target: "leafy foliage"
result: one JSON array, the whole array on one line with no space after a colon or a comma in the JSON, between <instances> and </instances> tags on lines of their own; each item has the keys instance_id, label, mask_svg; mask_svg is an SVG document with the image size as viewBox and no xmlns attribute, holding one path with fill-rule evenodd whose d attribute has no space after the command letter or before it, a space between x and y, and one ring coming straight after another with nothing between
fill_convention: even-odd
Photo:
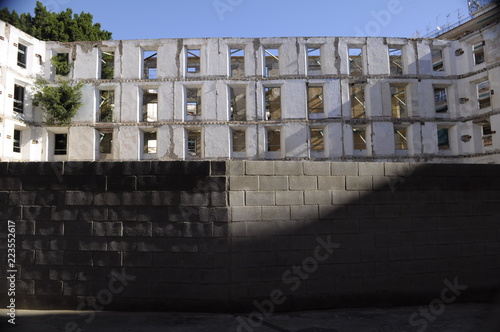
<instances>
[{"instance_id":1,"label":"leafy foliage","mask_svg":"<svg viewBox=\"0 0 500 332\"><path fill-rule=\"evenodd\" d=\"M69 74L70 70L69 58L69 54L65 53L59 53L52 57L51 61L54 66L55 66L56 70L56 74L59 75L65 76Z\"/></svg>"},{"instance_id":2,"label":"leafy foliage","mask_svg":"<svg viewBox=\"0 0 500 332\"><path fill-rule=\"evenodd\" d=\"M36 38L41 40L48 41L70 42L77 41L87 41L110 40L112 35L110 31L102 30L99 23L93 23L93 16L89 13L74 14L69 8L59 13L54 13L47 10L40 1L37 1L33 16L29 13L23 13L19 15L14 9L11 13L6 6L0 10L0 19L14 26Z\"/></svg>"},{"instance_id":3,"label":"leafy foliage","mask_svg":"<svg viewBox=\"0 0 500 332\"><path fill-rule=\"evenodd\" d=\"M46 117L46 123L50 125L55 124L68 125L82 104L81 99L82 95L81 88L85 85L81 82L71 85L67 82L60 80L58 85L49 85L47 81L40 77L38 77L35 83L35 92L33 98L33 103L35 106L39 106L44 110Z\"/></svg>"}]
</instances>

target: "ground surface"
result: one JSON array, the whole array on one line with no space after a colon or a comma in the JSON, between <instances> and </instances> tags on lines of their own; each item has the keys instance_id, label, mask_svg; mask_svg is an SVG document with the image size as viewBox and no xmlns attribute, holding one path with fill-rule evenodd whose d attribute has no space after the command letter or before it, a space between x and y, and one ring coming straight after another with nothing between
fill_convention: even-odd
<instances>
[{"instance_id":1,"label":"ground surface","mask_svg":"<svg viewBox=\"0 0 500 332\"><path fill-rule=\"evenodd\" d=\"M191 313L139 313L117 312L96 312L93 318L89 312L67 311L40 311L20 310L16 311L16 326L7 323L7 310L1 309L0 331L24 331L28 332L47 331L86 331L99 332L146 331L150 332L163 331L181 332L204 331L225 332L273 331L284 332L387 332L393 331L404 332L424 331L433 332L477 331L481 332L500 331L500 308L484 304L454 304L445 306L443 312L439 313L439 307L433 309L437 316L430 311L427 319L420 315L414 317L414 327L409 322L411 315L424 307L373 308L300 312L272 315L262 323L249 324L248 315Z\"/></svg>"}]
</instances>

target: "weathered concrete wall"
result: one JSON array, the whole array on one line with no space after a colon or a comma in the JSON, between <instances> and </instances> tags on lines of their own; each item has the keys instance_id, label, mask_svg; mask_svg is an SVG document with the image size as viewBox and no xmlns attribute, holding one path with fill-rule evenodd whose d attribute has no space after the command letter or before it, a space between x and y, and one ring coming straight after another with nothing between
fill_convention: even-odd
<instances>
[{"instance_id":1,"label":"weathered concrete wall","mask_svg":"<svg viewBox=\"0 0 500 332\"><path fill-rule=\"evenodd\" d=\"M281 290L286 300L274 308L279 311L318 308L426 303L440 296L444 279L468 286L456 301L487 301L498 287L500 278L500 179L498 166L388 163L343 163L279 161L243 162L4 163L0 163L0 233L6 237L8 219L16 221L17 277L16 302L18 308L45 309L88 309L93 298L110 310L200 310L219 311L258 310L253 300L268 301L273 290ZM1 240L0 260L6 261L7 243ZM125 288L116 282L116 273L127 276ZM0 285L1 302L5 304L6 282ZM113 289L112 300L103 297ZM7 277L3 268L0 277Z\"/></svg>"}]
</instances>

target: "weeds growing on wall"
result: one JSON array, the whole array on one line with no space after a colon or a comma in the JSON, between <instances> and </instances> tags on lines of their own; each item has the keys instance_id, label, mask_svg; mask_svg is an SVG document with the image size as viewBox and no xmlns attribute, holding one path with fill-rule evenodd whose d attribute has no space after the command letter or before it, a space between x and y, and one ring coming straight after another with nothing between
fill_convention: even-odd
<instances>
[{"instance_id":1,"label":"weeds growing on wall","mask_svg":"<svg viewBox=\"0 0 500 332\"><path fill-rule=\"evenodd\" d=\"M81 88L84 86L83 82L78 82L73 84L60 80L57 85L50 84L42 78L38 77L35 83L35 92L33 98L33 103L35 106L39 106L45 111L45 122L50 125L56 124L61 125L65 125L69 124L82 104L81 100L82 96Z\"/></svg>"}]
</instances>

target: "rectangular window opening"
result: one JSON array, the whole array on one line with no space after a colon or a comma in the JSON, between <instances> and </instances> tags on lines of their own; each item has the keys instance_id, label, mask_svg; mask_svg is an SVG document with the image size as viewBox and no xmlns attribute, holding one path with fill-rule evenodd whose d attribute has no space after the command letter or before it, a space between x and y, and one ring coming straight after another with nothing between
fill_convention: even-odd
<instances>
[{"instance_id":1,"label":"rectangular window opening","mask_svg":"<svg viewBox=\"0 0 500 332\"><path fill-rule=\"evenodd\" d=\"M403 73L402 47L391 46L389 49L390 71L391 75L396 76L402 75Z\"/></svg>"},{"instance_id":2,"label":"rectangular window opening","mask_svg":"<svg viewBox=\"0 0 500 332\"><path fill-rule=\"evenodd\" d=\"M232 132L232 140L233 152L245 152L246 150L246 134L245 130L237 129L233 129Z\"/></svg>"},{"instance_id":3,"label":"rectangular window opening","mask_svg":"<svg viewBox=\"0 0 500 332\"><path fill-rule=\"evenodd\" d=\"M113 122L114 104L114 91L108 90L102 90L100 91L99 100L99 117L98 121L101 122Z\"/></svg>"},{"instance_id":4,"label":"rectangular window opening","mask_svg":"<svg viewBox=\"0 0 500 332\"><path fill-rule=\"evenodd\" d=\"M493 137L492 135L493 133L491 129L491 124L488 122L487 122L483 124L481 129L482 131L482 138L483 146L485 147L494 145L493 144Z\"/></svg>"},{"instance_id":5,"label":"rectangular window opening","mask_svg":"<svg viewBox=\"0 0 500 332\"><path fill-rule=\"evenodd\" d=\"M193 74L200 73L201 55L201 50L199 49L188 49L190 48L186 49L187 57L187 73L189 74Z\"/></svg>"},{"instance_id":6,"label":"rectangular window opening","mask_svg":"<svg viewBox=\"0 0 500 332\"><path fill-rule=\"evenodd\" d=\"M18 153L22 152L21 151L21 131L19 130L14 130L13 137L13 152Z\"/></svg>"},{"instance_id":7,"label":"rectangular window opening","mask_svg":"<svg viewBox=\"0 0 500 332\"><path fill-rule=\"evenodd\" d=\"M324 141L324 129L322 128L312 128L310 129L311 141L311 150L321 152L325 150Z\"/></svg>"},{"instance_id":8,"label":"rectangular window opening","mask_svg":"<svg viewBox=\"0 0 500 332\"><path fill-rule=\"evenodd\" d=\"M101 73L100 78L103 79L113 79L114 77L114 58L115 60L114 52L104 51L102 51L101 56Z\"/></svg>"},{"instance_id":9,"label":"rectangular window opening","mask_svg":"<svg viewBox=\"0 0 500 332\"><path fill-rule=\"evenodd\" d=\"M143 91L142 115L142 122L156 122L158 118L158 89L147 89Z\"/></svg>"},{"instance_id":10,"label":"rectangular window opening","mask_svg":"<svg viewBox=\"0 0 500 332\"><path fill-rule=\"evenodd\" d=\"M275 48L265 48L264 50L265 64L265 71L264 76L267 77L278 77L279 75L279 49Z\"/></svg>"},{"instance_id":11,"label":"rectangular window opening","mask_svg":"<svg viewBox=\"0 0 500 332\"><path fill-rule=\"evenodd\" d=\"M25 88L22 86L15 84L14 87L14 96L13 107L13 111L19 113L23 113L24 111L24 106Z\"/></svg>"},{"instance_id":12,"label":"rectangular window opening","mask_svg":"<svg viewBox=\"0 0 500 332\"><path fill-rule=\"evenodd\" d=\"M391 85L390 88L391 92L391 96L392 116L395 118L403 118L408 116L407 111L406 88L401 86Z\"/></svg>"},{"instance_id":13,"label":"rectangular window opening","mask_svg":"<svg viewBox=\"0 0 500 332\"><path fill-rule=\"evenodd\" d=\"M432 53L432 63L433 71L439 72L443 72L444 70L444 64L443 55L443 51L439 49L433 49L431 55Z\"/></svg>"},{"instance_id":14,"label":"rectangular window opening","mask_svg":"<svg viewBox=\"0 0 500 332\"><path fill-rule=\"evenodd\" d=\"M147 79L157 79L157 61L158 55L157 51L145 51L143 52L144 62L144 78Z\"/></svg>"},{"instance_id":15,"label":"rectangular window opening","mask_svg":"<svg viewBox=\"0 0 500 332\"><path fill-rule=\"evenodd\" d=\"M366 114L365 93L365 84L351 84L350 88L351 102L351 114L352 118L366 118Z\"/></svg>"},{"instance_id":16,"label":"rectangular window opening","mask_svg":"<svg viewBox=\"0 0 500 332\"><path fill-rule=\"evenodd\" d=\"M490 84L489 80L487 80L479 83L477 83L477 88L476 86L477 91L478 105L479 109L483 109L491 106L491 95Z\"/></svg>"},{"instance_id":17,"label":"rectangular window opening","mask_svg":"<svg viewBox=\"0 0 500 332\"><path fill-rule=\"evenodd\" d=\"M398 150L407 150L408 148L407 135L407 129L405 128L395 128L394 131L395 149Z\"/></svg>"},{"instance_id":18,"label":"rectangular window opening","mask_svg":"<svg viewBox=\"0 0 500 332\"><path fill-rule=\"evenodd\" d=\"M156 131L152 131L150 132L144 132L144 140L143 153L148 154L156 154L157 152L157 133Z\"/></svg>"},{"instance_id":19,"label":"rectangular window opening","mask_svg":"<svg viewBox=\"0 0 500 332\"><path fill-rule=\"evenodd\" d=\"M56 71L56 75L67 76L70 72L69 54L67 53L57 53L52 57L51 61Z\"/></svg>"},{"instance_id":20,"label":"rectangular window opening","mask_svg":"<svg viewBox=\"0 0 500 332\"><path fill-rule=\"evenodd\" d=\"M202 110L201 105L202 107L201 92L201 88L186 88L186 114L190 116L197 116L201 115Z\"/></svg>"},{"instance_id":21,"label":"rectangular window opening","mask_svg":"<svg viewBox=\"0 0 500 332\"><path fill-rule=\"evenodd\" d=\"M358 128L353 128L353 138L354 150L366 150L367 146L366 137L366 129L362 127L356 127Z\"/></svg>"},{"instance_id":22,"label":"rectangular window opening","mask_svg":"<svg viewBox=\"0 0 500 332\"><path fill-rule=\"evenodd\" d=\"M349 75L354 76L362 76L363 74L363 49L361 48L349 48L348 50L349 66Z\"/></svg>"},{"instance_id":23,"label":"rectangular window opening","mask_svg":"<svg viewBox=\"0 0 500 332\"><path fill-rule=\"evenodd\" d=\"M324 112L323 91L323 87L319 86L308 86L308 113L322 113Z\"/></svg>"},{"instance_id":24,"label":"rectangular window opening","mask_svg":"<svg viewBox=\"0 0 500 332\"><path fill-rule=\"evenodd\" d=\"M246 121L246 87L229 87L230 93L230 110L231 120L236 121Z\"/></svg>"},{"instance_id":25,"label":"rectangular window opening","mask_svg":"<svg viewBox=\"0 0 500 332\"><path fill-rule=\"evenodd\" d=\"M281 88L277 87L264 87L265 93L265 104L266 120L276 120L281 119Z\"/></svg>"},{"instance_id":26,"label":"rectangular window opening","mask_svg":"<svg viewBox=\"0 0 500 332\"><path fill-rule=\"evenodd\" d=\"M18 43L17 65L20 66L18 67L26 68L27 56L27 46L24 45L20 43Z\"/></svg>"},{"instance_id":27,"label":"rectangular window opening","mask_svg":"<svg viewBox=\"0 0 500 332\"><path fill-rule=\"evenodd\" d=\"M67 153L67 134L56 134L54 136L55 138L54 143L55 141L54 150L54 155L66 155Z\"/></svg>"},{"instance_id":28,"label":"rectangular window opening","mask_svg":"<svg viewBox=\"0 0 500 332\"><path fill-rule=\"evenodd\" d=\"M447 112L448 110L447 93L447 89L445 88L434 88L435 106L435 111L438 113Z\"/></svg>"},{"instance_id":29,"label":"rectangular window opening","mask_svg":"<svg viewBox=\"0 0 500 332\"><path fill-rule=\"evenodd\" d=\"M478 65L485 62L485 55L484 50L485 42L483 41L480 42L473 45L474 63L476 65Z\"/></svg>"},{"instance_id":30,"label":"rectangular window opening","mask_svg":"<svg viewBox=\"0 0 500 332\"><path fill-rule=\"evenodd\" d=\"M245 59L244 55L245 55L244 49L238 48L233 48L231 49L230 50L230 75L233 77L244 77L245 75Z\"/></svg>"},{"instance_id":31,"label":"rectangular window opening","mask_svg":"<svg viewBox=\"0 0 500 332\"><path fill-rule=\"evenodd\" d=\"M272 152L281 151L281 136L280 129L273 129L269 128L268 130L267 128L267 151Z\"/></svg>"},{"instance_id":32,"label":"rectangular window opening","mask_svg":"<svg viewBox=\"0 0 500 332\"><path fill-rule=\"evenodd\" d=\"M319 47L308 47L307 50L307 60L308 72L316 72L321 71L321 48Z\"/></svg>"},{"instance_id":33,"label":"rectangular window opening","mask_svg":"<svg viewBox=\"0 0 500 332\"><path fill-rule=\"evenodd\" d=\"M188 130L187 133L187 148L188 156L191 157L201 157L201 131L199 130Z\"/></svg>"},{"instance_id":34,"label":"rectangular window opening","mask_svg":"<svg viewBox=\"0 0 500 332\"><path fill-rule=\"evenodd\" d=\"M437 134L438 136L438 146L439 150L446 150L450 148L449 143L449 129L447 128L438 128Z\"/></svg>"},{"instance_id":35,"label":"rectangular window opening","mask_svg":"<svg viewBox=\"0 0 500 332\"><path fill-rule=\"evenodd\" d=\"M99 152L102 154L110 154L112 153L113 133L111 132L99 132Z\"/></svg>"}]
</instances>

